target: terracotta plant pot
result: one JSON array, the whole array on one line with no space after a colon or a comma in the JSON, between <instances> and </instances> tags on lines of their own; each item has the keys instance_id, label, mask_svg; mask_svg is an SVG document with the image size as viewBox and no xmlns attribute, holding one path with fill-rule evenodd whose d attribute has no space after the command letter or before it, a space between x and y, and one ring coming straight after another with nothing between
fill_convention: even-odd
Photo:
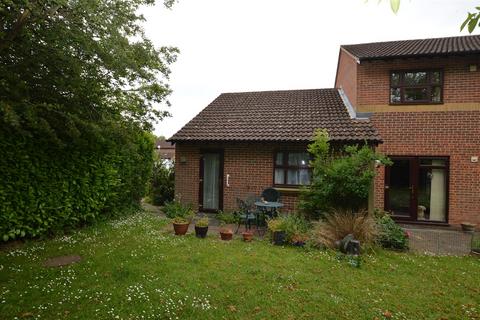
<instances>
[{"instance_id":1,"label":"terracotta plant pot","mask_svg":"<svg viewBox=\"0 0 480 320\"><path fill-rule=\"evenodd\" d=\"M220 231L220 233L221 239L227 241L232 240L233 234L234 233L230 230L224 230Z\"/></svg>"},{"instance_id":2,"label":"terracotta plant pot","mask_svg":"<svg viewBox=\"0 0 480 320\"><path fill-rule=\"evenodd\" d=\"M243 239L246 242L251 242L253 239L253 233L251 232L244 232L242 233Z\"/></svg>"},{"instance_id":3,"label":"terracotta plant pot","mask_svg":"<svg viewBox=\"0 0 480 320\"><path fill-rule=\"evenodd\" d=\"M286 234L285 231L274 231L273 234L273 243L276 245L284 245L285 241Z\"/></svg>"},{"instance_id":4,"label":"terracotta plant pot","mask_svg":"<svg viewBox=\"0 0 480 320\"><path fill-rule=\"evenodd\" d=\"M466 232L474 232L475 230L476 224L465 222L463 223L461 223L462 230Z\"/></svg>"},{"instance_id":5,"label":"terracotta plant pot","mask_svg":"<svg viewBox=\"0 0 480 320\"><path fill-rule=\"evenodd\" d=\"M205 238L207 234L208 230L208 226L203 227L195 226L195 231L196 237L201 238Z\"/></svg>"},{"instance_id":6,"label":"terracotta plant pot","mask_svg":"<svg viewBox=\"0 0 480 320\"><path fill-rule=\"evenodd\" d=\"M173 224L175 235L185 235L187 232L188 231L189 223L185 223L181 224L173 223Z\"/></svg>"}]
</instances>

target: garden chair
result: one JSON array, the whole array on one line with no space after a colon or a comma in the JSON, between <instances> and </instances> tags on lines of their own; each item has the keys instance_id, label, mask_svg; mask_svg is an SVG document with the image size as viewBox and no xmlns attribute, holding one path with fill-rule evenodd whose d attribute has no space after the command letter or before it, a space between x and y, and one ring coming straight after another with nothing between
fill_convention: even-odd
<instances>
[{"instance_id":1,"label":"garden chair","mask_svg":"<svg viewBox=\"0 0 480 320\"><path fill-rule=\"evenodd\" d=\"M276 189L272 188L268 188L264 190L263 189L261 196L263 200L270 202L279 202L280 196L279 192ZM278 214L277 209L273 209L265 212L270 218L278 216Z\"/></svg>"},{"instance_id":2,"label":"garden chair","mask_svg":"<svg viewBox=\"0 0 480 320\"><path fill-rule=\"evenodd\" d=\"M252 211L245 201L239 198L236 199L237 205L239 210L235 212L238 222L237 228L235 232L236 233L238 233L239 228L242 223L246 224L245 225L245 229L251 229L251 222L256 220L256 216Z\"/></svg>"},{"instance_id":3,"label":"garden chair","mask_svg":"<svg viewBox=\"0 0 480 320\"><path fill-rule=\"evenodd\" d=\"M276 189L272 188L268 188L262 191L261 197L266 201L271 202L278 202L280 196L279 193Z\"/></svg>"}]
</instances>

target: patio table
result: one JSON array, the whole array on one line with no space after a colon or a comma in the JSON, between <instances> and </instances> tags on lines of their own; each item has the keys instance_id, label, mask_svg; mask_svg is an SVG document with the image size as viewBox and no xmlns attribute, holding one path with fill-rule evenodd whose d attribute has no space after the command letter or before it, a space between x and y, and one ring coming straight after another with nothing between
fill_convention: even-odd
<instances>
[{"instance_id":1,"label":"patio table","mask_svg":"<svg viewBox=\"0 0 480 320\"><path fill-rule=\"evenodd\" d=\"M256 206L260 210L256 212L257 216L257 227L258 229L258 224L260 221L260 213L261 213L270 217L271 218L275 216L277 212L277 208L278 209L284 206L283 203L277 202L257 201L254 203ZM262 223L265 223L265 219L263 219Z\"/></svg>"},{"instance_id":2,"label":"patio table","mask_svg":"<svg viewBox=\"0 0 480 320\"><path fill-rule=\"evenodd\" d=\"M255 204L258 207L266 209L276 209L280 208L284 206L283 203L277 202L260 201L256 201Z\"/></svg>"},{"instance_id":3,"label":"patio table","mask_svg":"<svg viewBox=\"0 0 480 320\"><path fill-rule=\"evenodd\" d=\"M283 203L278 202L256 201L255 204L262 212L267 214L271 217L278 211L276 210L284 206Z\"/></svg>"}]
</instances>

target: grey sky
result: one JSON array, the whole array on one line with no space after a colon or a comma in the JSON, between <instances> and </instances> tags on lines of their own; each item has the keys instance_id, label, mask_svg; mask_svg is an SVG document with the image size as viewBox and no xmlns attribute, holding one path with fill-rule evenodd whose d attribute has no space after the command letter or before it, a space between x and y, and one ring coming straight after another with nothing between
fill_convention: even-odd
<instances>
[{"instance_id":1,"label":"grey sky","mask_svg":"<svg viewBox=\"0 0 480 320\"><path fill-rule=\"evenodd\" d=\"M169 137L185 124L222 92L226 92L333 87L339 48L341 44L436 37L460 35L459 27L467 12L479 4L479 0L403 0L398 15L391 13L388 0L383 0L379 5L377 0L328 0L181 0L169 11L160 4L145 11L147 36L158 46L167 45L177 46L181 51L178 61L172 67L170 84L174 92L169 98L172 105L169 109L173 116L157 124L155 134Z\"/></svg>"}]
</instances>

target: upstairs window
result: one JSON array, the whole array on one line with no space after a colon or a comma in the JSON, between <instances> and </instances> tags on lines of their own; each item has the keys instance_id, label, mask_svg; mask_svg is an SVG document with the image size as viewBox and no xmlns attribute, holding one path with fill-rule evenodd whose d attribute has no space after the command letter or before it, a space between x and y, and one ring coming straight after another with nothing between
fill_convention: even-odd
<instances>
[{"instance_id":1,"label":"upstairs window","mask_svg":"<svg viewBox=\"0 0 480 320\"><path fill-rule=\"evenodd\" d=\"M442 103L443 81L443 73L439 70L427 70L423 71L393 71L390 75L390 104L430 104Z\"/></svg>"},{"instance_id":2,"label":"upstairs window","mask_svg":"<svg viewBox=\"0 0 480 320\"><path fill-rule=\"evenodd\" d=\"M309 154L306 152L278 152L275 154L274 171L274 184L279 185L292 186L309 185L311 178L311 170L309 166L310 158Z\"/></svg>"}]
</instances>

